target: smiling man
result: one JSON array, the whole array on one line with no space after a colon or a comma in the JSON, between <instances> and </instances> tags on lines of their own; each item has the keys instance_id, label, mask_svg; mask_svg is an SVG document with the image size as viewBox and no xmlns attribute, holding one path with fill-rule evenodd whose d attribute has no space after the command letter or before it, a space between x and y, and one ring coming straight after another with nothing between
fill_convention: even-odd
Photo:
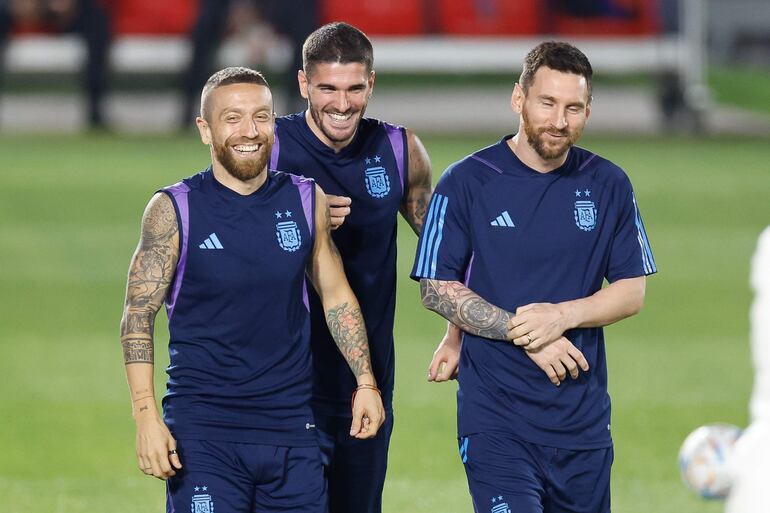
<instances>
[{"instance_id":1,"label":"smiling man","mask_svg":"<svg viewBox=\"0 0 770 513\"><path fill-rule=\"evenodd\" d=\"M613 460L603 327L637 313L643 305L646 275L657 272L629 179L617 165L575 145L590 116L592 68L586 56L568 43L546 42L529 52L511 98L512 110L519 115L519 132L452 164L439 180L418 246L412 277L419 280L424 305L460 327L464 333L458 378L458 432L462 459L476 511L499 513L610 513L610 468Z\"/></svg>"},{"instance_id":2,"label":"smiling man","mask_svg":"<svg viewBox=\"0 0 770 513\"><path fill-rule=\"evenodd\" d=\"M303 45L303 69L298 72L300 92L308 102L306 111L278 119L270 168L311 177L328 193L334 241L339 249L352 288L359 299L367 327L375 376L381 389L388 420L377 437L370 440L356 440L344 435L350 421L348 403L355 386L340 356L328 353L333 344L318 297L311 295L312 338L314 371L313 407L327 462L331 513L379 513L386 472L388 448L393 425L392 405L395 361L393 332L396 290L396 236L399 211L417 235L421 232L432 189L430 160L420 140L411 130L364 116L374 88L373 49L370 41L361 31L346 23L330 23L311 33ZM439 382L452 375L459 355L459 331L450 327L430 366L432 376ZM442 362L447 362L443 375L436 372Z\"/></svg>"},{"instance_id":3,"label":"smiling man","mask_svg":"<svg viewBox=\"0 0 770 513\"><path fill-rule=\"evenodd\" d=\"M273 95L261 73L245 68L227 68L211 76L203 89L198 127L202 142L210 147L212 163L208 169L158 192L149 202L142 221L141 239L130 264L121 338L136 427L136 451L140 471L168 481L167 511L246 513L285 512L327 513L327 490L310 401L312 387L307 279L317 291L335 346L329 349L341 354L356 391L346 435L358 439L375 437L385 417L372 370L365 327L358 303L345 278L342 263L330 235L330 219L324 193L310 180L266 169L274 139ZM156 408L153 378L154 318L164 300L168 316L170 362L162 419Z\"/></svg>"}]
</instances>

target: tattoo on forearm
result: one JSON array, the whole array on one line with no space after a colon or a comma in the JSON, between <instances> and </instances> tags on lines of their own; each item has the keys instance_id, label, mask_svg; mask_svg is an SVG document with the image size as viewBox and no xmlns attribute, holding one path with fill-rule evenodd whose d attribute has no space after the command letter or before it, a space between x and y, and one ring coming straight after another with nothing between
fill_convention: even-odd
<instances>
[{"instance_id":1,"label":"tattoo on forearm","mask_svg":"<svg viewBox=\"0 0 770 513\"><path fill-rule=\"evenodd\" d=\"M154 363L154 346L151 338L129 337L122 338L121 342L123 350L125 364L140 363Z\"/></svg>"},{"instance_id":2,"label":"tattoo on forearm","mask_svg":"<svg viewBox=\"0 0 770 513\"><path fill-rule=\"evenodd\" d=\"M370 354L364 321L359 308L351 308L347 302L329 309L326 316L327 324L331 334L342 354L356 377L371 372Z\"/></svg>"},{"instance_id":3,"label":"tattoo on forearm","mask_svg":"<svg viewBox=\"0 0 770 513\"><path fill-rule=\"evenodd\" d=\"M430 199L431 192L429 187L421 187L418 189L412 189L405 201L403 215L416 234L419 235L423 229L425 217Z\"/></svg>"},{"instance_id":4,"label":"tattoo on forearm","mask_svg":"<svg viewBox=\"0 0 770 513\"><path fill-rule=\"evenodd\" d=\"M162 304L169 286L173 278L178 257L178 229L173 204L166 196L158 196L151 201L143 217L141 240L130 265L124 313L121 324L121 340L125 363L153 363L153 334L155 317Z\"/></svg>"},{"instance_id":5,"label":"tattoo on forearm","mask_svg":"<svg viewBox=\"0 0 770 513\"><path fill-rule=\"evenodd\" d=\"M489 303L459 282L452 282L424 279L419 282L423 303L425 307L441 315L464 331L487 338L499 340L507 340L508 322L511 317L510 313Z\"/></svg>"}]
</instances>

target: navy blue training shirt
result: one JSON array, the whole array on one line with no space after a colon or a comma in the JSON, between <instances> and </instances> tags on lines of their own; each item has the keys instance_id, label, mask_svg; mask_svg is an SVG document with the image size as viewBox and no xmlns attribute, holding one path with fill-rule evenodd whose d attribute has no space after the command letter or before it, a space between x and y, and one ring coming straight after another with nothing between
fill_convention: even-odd
<instances>
[{"instance_id":1,"label":"navy blue training shirt","mask_svg":"<svg viewBox=\"0 0 770 513\"><path fill-rule=\"evenodd\" d=\"M554 303L586 297L600 290L602 283L653 274L656 268L629 179L619 167L581 148L571 147L564 165L548 173L540 173L522 163L507 145L508 136L496 144L483 149L450 166L441 177L430 204L423 232L418 245L412 277L462 282L485 300L512 313L522 305L537 302ZM519 346L464 333L458 380L458 429L460 437L481 432L502 432L532 443L574 450L600 448L610 446L610 400L607 390L607 373L603 329L597 328L568 330L564 335L585 355L591 370L556 387Z\"/></svg>"},{"instance_id":2,"label":"navy blue training shirt","mask_svg":"<svg viewBox=\"0 0 770 513\"><path fill-rule=\"evenodd\" d=\"M309 338L310 325L305 274L314 242L314 182L271 170L263 187L245 197L217 182L211 168L163 190L174 201L180 232L180 257L166 302L170 332L167 392L163 400L165 421L177 439L199 439L295 446L316 445L310 401L312 371Z\"/></svg>"},{"instance_id":3,"label":"navy blue training shirt","mask_svg":"<svg viewBox=\"0 0 770 513\"><path fill-rule=\"evenodd\" d=\"M404 193L408 173L405 129L374 119L363 118L351 143L337 153L317 138L308 125L303 112L276 119L276 137L270 164L271 168L313 178L327 194L345 196L352 198L351 211L343 225L332 233L333 240L340 252L348 280L360 304L367 330L373 369L387 411L391 411L394 382L394 354L393 331L396 289L396 251L397 217ZM356 382L346 362L339 352L328 330L322 306L316 294L311 290L312 343L314 369L314 410L329 415L350 415L350 401Z\"/></svg>"}]
</instances>

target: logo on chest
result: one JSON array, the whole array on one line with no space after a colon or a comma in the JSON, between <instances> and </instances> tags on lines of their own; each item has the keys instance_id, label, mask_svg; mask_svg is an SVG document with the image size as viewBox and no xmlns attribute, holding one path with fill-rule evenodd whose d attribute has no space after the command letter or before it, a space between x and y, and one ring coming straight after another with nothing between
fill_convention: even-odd
<instances>
[{"instance_id":1,"label":"logo on chest","mask_svg":"<svg viewBox=\"0 0 770 513\"><path fill-rule=\"evenodd\" d=\"M382 198L388 195L390 191L390 182L385 168L380 165L382 158L378 155L373 158L366 157L364 161L366 166L365 175L365 183L367 191L373 198Z\"/></svg>"},{"instance_id":2,"label":"logo on chest","mask_svg":"<svg viewBox=\"0 0 770 513\"><path fill-rule=\"evenodd\" d=\"M279 246L284 250L288 252L293 252L299 249L302 241L301 234L295 221L291 220L281 221L276 223L276 235ZM292 212L287 210L284 212L276 211L275 214L276 219L287 219L292 217Z\"/></svg>"},{"instance_id":3,"label":"logo on chest","mask_svg":"<svg viewBox=\"0 0 770 513\"><path fill-rule=\"evenodd\" d=\"M597 221L597 209L593 201L589 200L580 200L575 201L574 210L574 217L577 227L581 230L586 232L591 231L596 227ZM575 197L590 197L591 191L587 189L583 190L575 190Z\"/></svg>"}]
</instances>

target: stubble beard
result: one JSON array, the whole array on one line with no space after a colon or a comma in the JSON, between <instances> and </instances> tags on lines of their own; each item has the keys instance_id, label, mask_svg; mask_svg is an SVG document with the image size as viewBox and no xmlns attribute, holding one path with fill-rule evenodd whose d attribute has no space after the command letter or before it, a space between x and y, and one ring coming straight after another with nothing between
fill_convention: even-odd
<instances>
[{"instance_id":1,"label":"stubble beard","mask_svg":"<svg viewBox=\"0 0 770 513\"><path fill-rule=\"evenodd\" d=\"M352 134L345 136L335 136L329 129L328 131L323 122L323 116L324 112L320 109L316 109L310 100L308 100L308 109L315 124L319 128L326 138L335 143L341 143L346 141L354 136L358 128L358 126L365 113L368 102L361 109L358 113L352 115L357 117Z\"/></svg>"},{"instance_id":2,"label":"stubble beard","mask_svg":"<svg viewBox=\"0 0 770 513\"><path fill-rule=\"evenodd\" d=\"M522 111L522 122L525 135L529 144L542 159L547 160L559 159L575 144L582 134L582 130L576 130L572 132L567 128L561 130L552 126L548 126L539 128L534 127L529 121L526 111ZM566 137L562 144L554 147L546 144L544 135L547 132L558 134Z\"/></svg>"},{"instance_id":3,"label":"stubble beard","mask_svg":"<svg viewBox=\"0 0 770 513\"><path fill-rule=\"evenodd\" d=\"M266 168L267 163L272 147L272 143L266 142L262 143L262 147L257 154L256 160L251 159L240 161L236 159L232 152L235 151L230 149L226 140L225 143L221 144L214 142L213 146L215 155L217 160L231 176L241 181L245 182L253 179L259 176Z\"/></svg>"}]
</instances>

